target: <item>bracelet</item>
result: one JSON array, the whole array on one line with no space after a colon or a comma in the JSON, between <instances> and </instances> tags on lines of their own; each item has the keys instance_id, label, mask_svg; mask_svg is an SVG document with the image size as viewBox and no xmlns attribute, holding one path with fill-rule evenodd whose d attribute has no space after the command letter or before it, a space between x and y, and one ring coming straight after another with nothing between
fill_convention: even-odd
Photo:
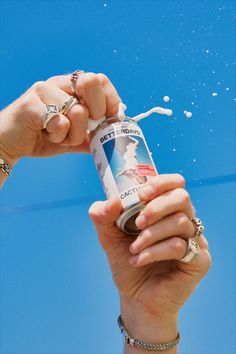
<instances>
[{"instance_id":1,"label":"bracelet","mask_svg":"<svg viewBox=\"0 0 236 354\"><path fill-rule=\"evenodd\" d=\"M0 169L8 176L12 175L11 174L11 173L13 166L11 165L2 158L0 156Z\"/></svg>"},{"instance_id":2,"label":"bracelet","mask_svg":"<svg viewBox=\"0 0 236 354\"><path fill-rule=\"evenodd\" d=\"M124 340L126 344L145 350L152 351L166 351L175 348L179 343L181 339L179 332L177 338L173 341L171 342L158 344L154 344L146 343L140 340L132 338L127 332L122 322L121 316L119 316L117 320L121 333L124 337Z\"/></svg>"}]
</instances>

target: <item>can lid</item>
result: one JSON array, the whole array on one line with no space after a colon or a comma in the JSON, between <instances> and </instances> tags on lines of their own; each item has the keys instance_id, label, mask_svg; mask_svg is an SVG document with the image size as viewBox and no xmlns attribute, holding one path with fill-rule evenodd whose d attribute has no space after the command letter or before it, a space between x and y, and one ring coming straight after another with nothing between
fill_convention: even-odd
<instances>
[{"instance_id":1,"label":"can lid","mask_svg":"<svg viewBox=\"0 0 236 354\"><path fill-rule=\"evenodd\" d=\"M117 225L119 229L120 229L126 233L132 235L137 235L140 233L140 229L136 226L135 221L136 218L140 212L144 207L144 204L142 203L138 203L123 212L119 217L116 222Z\"/></svg>"}]
</instances>

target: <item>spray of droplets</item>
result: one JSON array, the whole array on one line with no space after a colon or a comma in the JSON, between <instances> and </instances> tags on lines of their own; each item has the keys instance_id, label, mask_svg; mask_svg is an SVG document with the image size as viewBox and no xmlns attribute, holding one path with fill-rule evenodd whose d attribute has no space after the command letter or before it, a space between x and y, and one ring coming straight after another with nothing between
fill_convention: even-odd
<instances>
[{"instance_id":1,"label":"spray of droplets","mask_svg":"<svg viewBox=\"0 0 236 354\"><path fill-rule=\"evenodd\" d=\"M170 97L168 96L164 96L163 99L164 102L169 102L170 101Z\"/></svg>"},{"instance_id":2,"label":"spray of droplets","mask_svg":"<svg viewBox=\"0 0 236 354\"><path fill-rule=\"evenodd\" d=\"M192 112L186 111L185 109L184 113L186 117L187 118L191 118L192 116Z\"/></svg>"}]
</instances>

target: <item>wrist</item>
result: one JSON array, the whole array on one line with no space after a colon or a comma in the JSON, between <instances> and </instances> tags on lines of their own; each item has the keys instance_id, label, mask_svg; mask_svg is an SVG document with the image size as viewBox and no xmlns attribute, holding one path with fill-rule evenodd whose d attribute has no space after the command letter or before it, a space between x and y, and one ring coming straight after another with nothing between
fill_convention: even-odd
<instances>
[{"instance_id":1,"label":"wrist","mask_svg":"<svg viewBox=\"0 0 236 354\"><path fill-rule=\"evenodd\" d=\"M0 158L4 159L5 161L6 162L10 164L12 166L14 166L17 162L19 159L20 158L13 157L9 154L0 146Z\"/></svg>"},{"instance_id":2,"label":"wrist","mask_svg":"<svg viewBox=\"0 0 236 354\"><path fill-rule=\"evenodd\" d=\"M14 103L9 106L0 112L0 156L6 161L10 164L14 166L21 157L23 157L19 150L19 143L16 143L19 141L20 133L17 127L19 119L17 116L17 111Z\"/></svg>"},{"instance_id":3,"label":"wrist","mask_svg":"<svg viewBox=\"0 0 236 354\"><path fill-rule=\"evenodd\" d=\"M165 316L158 316L148 312L140 305L126 299L121 299L121 315L124 326L131 337L135 338L144 342L154 344L161 343L167 343L173 341L177 338L178 334L178 314L169 314ZM138 354L147 353L147 350L141 350L138 348L133 348L126 344L125 353L128 354ZM173 354L177 353L177 349L173 349L165 352L167 354Z\"/></svg>"},{"instance_id":4,"label":"wrist","mask_svg":"<svg viewBox=\"0 0 236 354\"><path fill-rule=\"evenodd\" d=\"M7 166L7 169L5 169L5 166L0 166L0 188L2 187L8 176L8 173L5 172L7 171L10 173L11 168L17 163L18 159L12 157L2 149L0 147L0 161L2 164L2 159L5 164L9 165L11 166ZM8 167L11 167L10 170Z\"/></svg>"}]
</instances>

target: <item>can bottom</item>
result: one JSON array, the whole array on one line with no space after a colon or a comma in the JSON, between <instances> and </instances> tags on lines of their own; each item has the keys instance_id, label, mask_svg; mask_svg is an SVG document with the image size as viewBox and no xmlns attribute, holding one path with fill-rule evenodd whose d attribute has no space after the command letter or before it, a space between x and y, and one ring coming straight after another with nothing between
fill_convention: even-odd
<instances>
[{"instance_id":1,"label":"can bottom","mask_svg":"<svg viewBox=\"0 0 236 354\"><path fill-rule=\"evenodd\" d=\"M137 235L140 233L140 229L136 227L135 220L136 218L140 212L144 207L144 205L143 203L139 203L137 204L136 204L131 207L123 212L119 217L116 222L118 228L127 234L132 235Z\"/></svg>"}]
</instances>

